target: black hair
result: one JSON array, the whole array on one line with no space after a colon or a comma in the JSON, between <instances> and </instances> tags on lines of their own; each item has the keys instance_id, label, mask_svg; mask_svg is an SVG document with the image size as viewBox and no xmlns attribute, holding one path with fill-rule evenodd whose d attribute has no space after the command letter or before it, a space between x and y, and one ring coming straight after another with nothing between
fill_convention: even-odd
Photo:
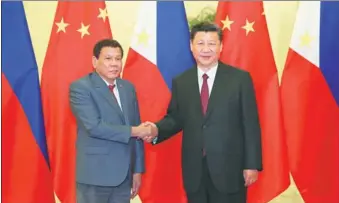
<instances>
[{"instance_id":1,"label":"black hair","mask_svg":"<svg viewBox=\"0 0 339 203\"><path fill-rule=\"evenodd\" d=\"M219 26L213 23L207 22L202 22L197 24L193 26L192 25L190 36L190 40L191 38L192 42L197 32L217 32L220 42L222 42L222 38L223 36L222 31Z\"/></svg>"},{"instance_id":2,"label":"black hair","mask_svg":"<svg viewBox=\"0 0 339 203\"><path fill-rule=\"evenodd\" d=\"M95 56L98 60L101 50L105 47L107 47L120 48L121 52L121 56L123 59L123 49L119 42L117 40L111 39L105 39L98 41L95 45L93 49L93 56Z\"/></svg>"}]
</instances>

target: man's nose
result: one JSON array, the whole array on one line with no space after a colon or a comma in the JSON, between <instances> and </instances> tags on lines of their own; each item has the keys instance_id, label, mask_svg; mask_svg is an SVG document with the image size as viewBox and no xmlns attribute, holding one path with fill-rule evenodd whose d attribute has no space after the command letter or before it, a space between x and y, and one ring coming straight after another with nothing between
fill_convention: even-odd
<instances>
[{"instance_id":1,"label":"man's nose","mask_svg":"<svg viewBox=\"0 0 339 203\"><path fill-rule=\"evenodd\" d=\"M113 66L117 65L118 64L118 60L114 59L110 60L110 65Z\"/></svg>"},{"instance_id":2,"label":"man's nose","mask_svg":"<svg viewBox=\"0 0 339 203\"><path fill-rule=\"evenodd\" d=\"M209 46L206 44L204 46L203 44L201 51L204 52L209 52L211 50Z\"/></svg>"}]
</instances>

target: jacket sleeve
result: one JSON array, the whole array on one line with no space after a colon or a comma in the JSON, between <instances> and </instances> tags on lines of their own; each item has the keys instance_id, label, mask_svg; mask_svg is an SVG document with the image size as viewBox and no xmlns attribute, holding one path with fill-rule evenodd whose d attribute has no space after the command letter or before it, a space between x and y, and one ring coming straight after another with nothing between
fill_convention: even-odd
<instances>
[{"instance_id":1,"label":"jacket sleeve","mask_svg":"<svg viewBox=\"0 0 339 203\"><path fill-rule=\"evenodd\" d=\"M92 98L90 93L86 87L79 83L74 83L70 86L69 97L71 109L79 124L82 124L87 131L89 136L95 138L113 141L128 144L131 137L131 126L125 125L114 125L110 123L106 122L101 117L98 110L97 105Z\"/></svg>"},{"instance_id":2,"label":"jacket sleeve","mask_svg":"<svg viewBox=\"0 0 339 203\"><path fill-rule=\"evenodd\" d=\"M135 143L135 158L134 169L134 173L141 173L145 172L145 167L144 148L144 144L142 139L131 138L136 140ZM134 90L135 100L135 115L137 119L136 120L136 125L139 125L141 122L140 115L139 106L137 98L135 91Z\"/></svg>"},{"instance_id":3,"label":"jacket sleeve","mask_svg":"<svg viewBox=\"0 0 339 203\"><path fill-rule=\"evenodd\" d=\"M177 96L178 92L177 85L175 80L173 80L172 85L173 85L172 90L172 94L170 102L167 110L167 114L165 115L163 119L156 123L155 123L158 129L158 136L153 142L153 144L157 144L163 141L168 139L177 133L182 130L182 124L180 114L180 110L178 104L178 98Z\"/></svg>"},{"instance_id":4,"label":"jacket sleeve","mask_svg":"<svg viewBox=\"0 0 339 203\"><path fill-rule=\"evenodd\" d=\"M249 73L247 73L243 79L241 86L241 95L242 117L244 130L245 150L245 158L244 169L256 169L260 171L262 170L262 157L261 136L261 132L258 113L256 99L253 82Z\"/></svg>"}]
</instances>

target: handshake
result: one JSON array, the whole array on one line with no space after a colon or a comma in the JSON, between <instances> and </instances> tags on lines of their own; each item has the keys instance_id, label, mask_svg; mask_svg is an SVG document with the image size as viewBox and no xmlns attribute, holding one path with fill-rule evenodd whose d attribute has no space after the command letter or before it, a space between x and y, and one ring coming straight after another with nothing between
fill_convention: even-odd
<instances>
[{"instance_id":1,"label":"handshake","mask_svg":"<svg viewBox=\"0 0 339 203\"><path fill-rule=\"evenodd\" d=\"M156 125L153 123L148 121L143 123L138 126L134 127L132 127L132 137L136 137L137 138L142 139L146 142L152 142L154 138L158 135L158 129Z\"/></svg>"}]
</instances>

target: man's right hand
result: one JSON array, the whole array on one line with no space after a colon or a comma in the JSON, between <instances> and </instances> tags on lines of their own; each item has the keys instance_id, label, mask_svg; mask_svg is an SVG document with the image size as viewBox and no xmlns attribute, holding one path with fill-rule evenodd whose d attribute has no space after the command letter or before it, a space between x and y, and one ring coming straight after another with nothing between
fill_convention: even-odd
<instances>
[{"instance_id":1,"label":"man's right hand","mask_svg":"<svg viewBox=\"0 0 339 203\"><path fill-rule=\"evenodd\" d=\"M147 136L143 137L143 139L145 142L149 142L149 143L153 141L154 139L158 134L158 129L156 125L153 123L148 121L142 124L145 126L148 126L151 130L151 134L150 134Z\"/></svg>"},{"instance_id":2,"label":"man's right hand","mask_svg":"<svg viewBox=\"0 0 339 203\"><path fill-rule=\"evenodd\" d=\"M137 137L142 139L147 142L151 142L158 133L158 130L154 123L149 122L145 122L147 123L143 123L136 127L132 127L132 131L131 136L133 137Z\"/></svg>"},{"instance_id":3,"label":"man's right hand","mask_svg":"<svg viewBox=\"0 0 339 203\"><path fill-rule=\"evenodd\" d=\"M131 136L133 137L137 137L142 138L149 135L150 133L151 135L151 128L147 126L143 125L145 124L140 124L139 126L133 127L132 128Z\"/></svg>"}]
</instances>

